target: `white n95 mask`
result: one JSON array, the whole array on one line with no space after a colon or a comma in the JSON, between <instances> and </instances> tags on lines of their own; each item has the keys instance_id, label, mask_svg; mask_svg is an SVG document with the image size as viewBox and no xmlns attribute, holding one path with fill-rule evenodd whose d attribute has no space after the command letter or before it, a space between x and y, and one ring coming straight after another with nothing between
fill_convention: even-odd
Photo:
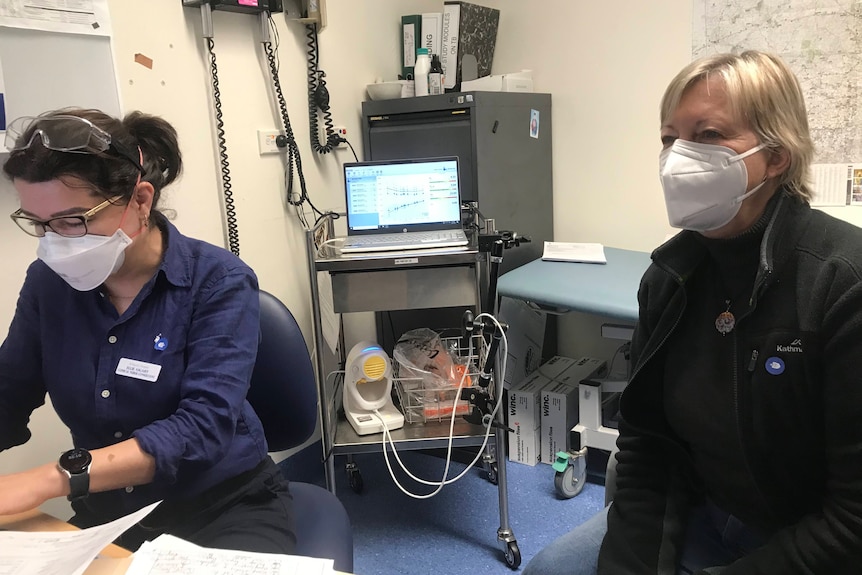
<instances>
[{"instance_id":1,"label":"white n95 mask","mask_svg":"<svg viewBox=\"0 0 862 575\"><path fill-rule=\"evenodd\" d=\"M729 147L698 143L676 139L673 144L660 153L660 176L664 193L669 222L672 227L701 232L718 229L730 222L738 214L742 202L761 188L765 180L746 193L748 175L743 159L765 148L765 144L761 144L742 154L738 154Z\"/></svg>"},{"instance_id":2,"label":"white n95 mask","mask_svg":"<svg viewBox=\"0 0 862 575\"><path fill-rule=\"evenodd\" d=\"M124 251L133 241L123 230L118 229L112 236L87 235L73 238L65 237L50 231L40 238L36 256L61 277L72 287L80 291L88 291L96 288L121 267L124 261Z\"/></svg>"}]
</instances>

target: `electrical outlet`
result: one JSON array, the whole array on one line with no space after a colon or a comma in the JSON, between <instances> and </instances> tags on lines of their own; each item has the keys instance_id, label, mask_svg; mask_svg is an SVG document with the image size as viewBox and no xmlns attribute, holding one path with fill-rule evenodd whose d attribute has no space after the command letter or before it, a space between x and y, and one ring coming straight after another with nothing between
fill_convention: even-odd
<instances>
[{"instance_id":1,"label":"electrical outlet","mask_svg":"<svg viewBox=\"0 0 862 575\"><path fill-rule=\"evenodd\" d=\"M282 135L280 131L274 130L257 130L258 138L259 154L279 153L283 150L276 145L276 139Z\"/></svg>"},{"instance_id":2,"label":"electrical outlet","mask_svg":"<svg viewBox=\"0 0 862 575\"><path fill-rule=\"evenodd\" d=\"M342 138L347 139L348 135L347 134L347 130L345 126L335 126L333 129L336 134ZM347 147L345 142L340 142L334 147L339 148Z\"/></svg>"}]
</instances>

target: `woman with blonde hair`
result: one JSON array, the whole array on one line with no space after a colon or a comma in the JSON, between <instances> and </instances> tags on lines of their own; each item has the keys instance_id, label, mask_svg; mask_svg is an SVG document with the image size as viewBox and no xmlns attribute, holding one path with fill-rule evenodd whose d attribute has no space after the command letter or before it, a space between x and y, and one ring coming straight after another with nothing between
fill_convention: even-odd
<instances>
[{"instance_id":1,"label":"woman with blonde hair","mask_svg":"<svg viewBox=\"0 0 862 575\"><path fill-rule=\"evenodd\" d=\"M862 394L857 365L862 352L862 230L809 207L811 191L807 181L813 153L803 95L795 76L779 58L760 51L709 56L689 64L671 81L662 99L659 169L670 225L684 230L655 250L639 291L639 318L632 343L632 378L622 397L615 498L607 509L542 550L525 569L525 575L550 574L835 574L858 573L862 554Z\"/></svg>"}]
</instances>

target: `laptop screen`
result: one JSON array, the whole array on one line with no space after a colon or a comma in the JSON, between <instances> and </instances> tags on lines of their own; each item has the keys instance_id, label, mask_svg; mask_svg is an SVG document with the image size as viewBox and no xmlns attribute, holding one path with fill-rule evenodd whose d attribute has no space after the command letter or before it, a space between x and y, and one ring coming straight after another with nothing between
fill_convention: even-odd
<instances>
[{"instance_id":1,"label":"laptop screen","mask_svg":"<svg viewBox=\"0 0 862 575\"><path fill-rule=\"evenodd\" d=\"M458 161L456 157L446 157L349 163L344 164L348 235L455 229L461 227L460 198L458 176Z\"/></svg>"}]
</instances>

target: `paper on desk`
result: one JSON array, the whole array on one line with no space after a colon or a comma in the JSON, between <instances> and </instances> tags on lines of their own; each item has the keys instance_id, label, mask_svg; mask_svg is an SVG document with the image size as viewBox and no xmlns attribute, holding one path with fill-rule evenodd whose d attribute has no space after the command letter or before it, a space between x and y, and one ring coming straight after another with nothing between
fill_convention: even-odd
<instances>
[{"instance_id":1,"label":"paper on desk","mask_svg":"<svg viewBox=\"0 0 862 575\"><path fill-rule=\"evenodd\" d=\"M598 243L582 243L550 242L546 241L544 244L544 250L542 259L546 261L555 261L606 264L606 259L604 252L603 245Z\"/></svg>"},{"instance_id":2,"label":"paper on desk","mask_svg":"<svg viewBox=\"0 0 862 575\"><path fill-rule=\"evenodd\" d=\"M30 532L4 531L0 532L0 575L81 575L101 550L153 510L160 502L157 502L138 511L103 525L77 531L55 532Z\"/></svg>"},{"instance_id":3,"label":"paper on desk","mask_svg":"<svg viewBox=\"0 0 862 575\"><path fill-rule=\"evenodd\" d=\"M126 575L200 575L327 575L333 573L333 561L329 559L322 559L300 556L260 553L204 548L169 535L162 535L151 542L147 542L136 552Z\"/></svg>"}]
</instances>

